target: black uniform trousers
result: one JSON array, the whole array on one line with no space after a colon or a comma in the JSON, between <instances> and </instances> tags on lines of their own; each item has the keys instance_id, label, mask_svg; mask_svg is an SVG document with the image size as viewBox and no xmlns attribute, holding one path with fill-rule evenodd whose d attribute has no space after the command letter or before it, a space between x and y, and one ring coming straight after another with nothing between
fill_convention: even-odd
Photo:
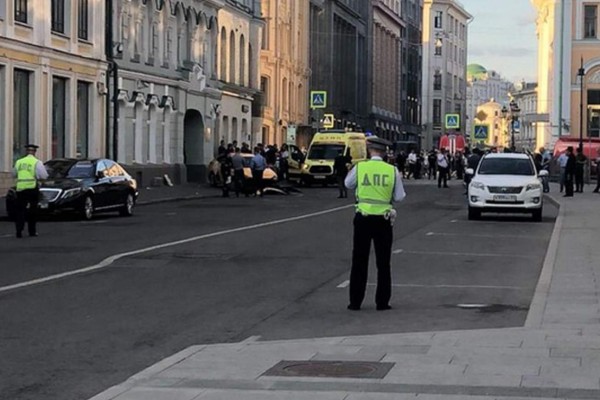
<instances>
[{"instance_id":1,"label":"black uniform trousers","mask_svg":"<svg viewBox=\"0 0 600 400\"><path fill-rule=\"evenodd\" d=\"M391 296L391 256L393 237L393 230L390 221L381 216L367 216L357 213L354 219L354 229L352 263L350 279L350 306L359 308L364 299L368 276L368 267L371 242L373 242L375 251L377 271L377 286L375 300L377 307L388 307Z\"/></svg>"},{"instance_id":2,"label":"black uniform trousers","mask_svg":"<svg viewBox=\"0 0 600 400\"><path fill-rule=\"evenodd\" d=\"M28 233L32 235L36 234L37 212L39 197L39 189L29 189L16 192L17 196L15 220L16 224L16 230L17 234L21 234L25 226L25 220L28 224Z\"/></svg>"}]
</instances>

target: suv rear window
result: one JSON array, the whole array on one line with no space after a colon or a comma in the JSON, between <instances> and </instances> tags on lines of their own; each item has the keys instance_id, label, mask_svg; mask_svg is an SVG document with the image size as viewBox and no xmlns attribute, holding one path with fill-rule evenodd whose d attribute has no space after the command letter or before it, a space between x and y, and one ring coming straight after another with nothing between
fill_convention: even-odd
<instances>
[{"instance_id":1,"label":"suv rear window","mask_svg":"<svg viewBox=\"0 0 600 400\"><path fill-rule=\"evenodd\" d=\"M517 175L530 176L536 174L531 161L527 159L505 158L484 158L481 162L477 173L483 175Z\"/></svg>"}]
</instances>

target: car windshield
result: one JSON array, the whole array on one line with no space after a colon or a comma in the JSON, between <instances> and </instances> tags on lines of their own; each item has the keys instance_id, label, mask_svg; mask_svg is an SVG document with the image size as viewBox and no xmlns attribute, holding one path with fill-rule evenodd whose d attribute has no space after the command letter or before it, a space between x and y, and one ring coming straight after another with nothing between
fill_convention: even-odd
<instances>
[{"instance_id":1,"label":"car windshield","mask_svg":"<svg viewBox=\"0 0 600 400\"><path fill-rule=\"evenodd\" d=\"M484 158L481 162L478 172L481 175L517 175L530 176L535 174L531 161L527 159L505 158Z\"/></svg>"},{"instance_id":2,"label":"car windshield","mask_svg":"<svg viewBox=\"0 0 600 400\"><path fill-rule=\"evenodd\" d=\"M345 146L341 144L313 144L310 148L307 159L318 160L332 160L336 158L340 152L344 153Z\"/></svg>"},{"instance_id":3,"label":"car windshield","mask_svg":"<svg viewBox=\"0 0 600 400\"><path fill-rule=\"evenodd\" d=\"M62 179L66 178L71 179L75 179L90 178L94 176L94 164L90 161L54 160L56 161L48 161L45 165L49 175L49 179Z\"/></svg>"}]
</instances>

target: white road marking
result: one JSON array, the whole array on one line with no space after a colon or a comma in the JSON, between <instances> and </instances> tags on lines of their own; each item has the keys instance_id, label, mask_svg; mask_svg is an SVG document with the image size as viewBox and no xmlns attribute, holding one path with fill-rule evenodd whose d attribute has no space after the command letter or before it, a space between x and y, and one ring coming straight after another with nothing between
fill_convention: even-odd
<instances>
[{"instance_id":1,"label":"white road marking","mask_svg":"<svg viewBox=\"0 0 600 400\"><path fill-rule=\"evenodd\" d=\"M103 224L108 222L108 220L98 220L96 221L85 221L81 223L83 224Z\"/></svg>"},{"instance_id":2,"label":"white road marking","mask_svg":"<svg viewBox=\"0 0 600 400\"><path fill-rule=\"evenodd\" d=\"M533 256L524 255L493 253L474 253L452 252L447 252L425 251L398 251L406 254L427 255L453 256L474 257L494 257L517 258L532 258ZM394 250L393 254L400 254L395 252Z\"/></svg>"},{"instance_id":3,"label":"white road marking","mask_svg":"<svg viewBox=\"0 0 600 400\"><path fill-rule=\"evenodd\" d=\"M459 221L455 219L450 221L451 223L455 223Z\"/></svg>"},{"instance_id":4,"label":"white road marking","mask_svg":"<svg viewBox=\"0 0 600 400\"><path fill-rule=\"evenodd\" d=\"M522 287L512 286L500 286L490 285L492 286L484 285L446 285L442 284L438 285L409 284L408 284L391 284L395 287L412 288L445 288L468 289L476 289L511 290L533 290L533 288ZM376 286L376 283L368 283L369 286Z\"/></svg>"},{"instance_id":5,"label":"white road marking","mask_svg":"<svg viewBox=\"0 0 600 400\"><path fill-rule=\"evenodd\" d=\"M349 286L350 281L348 280L347 280L343 282L336 287L338 288L345 288Z\"/></svg>"},{"instance_id":6,"label":"white road marking","mask_svg":"<svg viewBox=\"0 0 600 400\"><path fill-rule=\"evenodd\" d=\"M115 262L123 258L164 248L171 247L211 238L270 226L307 219L314 217L332 213L354 207L354 204L348 205L317 212L278 220L225 230L165 243L140 249L114 255L104 259L99 263L88 267L49 276L2 287L0 287L0 293L53 281L77 275L88 273L107 268Z\"/></svg>"},{"instance_id":7,"label":"white road marking","mask_svg":"<svg viewBox=\"0 0 600 400\"><path fill-rule=\"evenodd\" d=\"M391 253L395 254L399 254L403 252L405 250L401 249L396 249L398 250L395 250Z\"/></svg>"},{"instance_id":8,"label":"white road marking","mask_svg":"<svg viewBox=\"0 0 600 400\"><path fill-rule=\"evenodd\" d=\"M425 236L457 236L461 237L492 238L515 238L530 239L543 240L544 238L533 235L512 235L490 234L474 234L450 233L432 232L428 232Z\"/></svg>"},{"instance_id":9,"label":"white road marking","mask_svg":"<svg viewBox=\"0 0 600 400\"><path fill-rule=\"evenodd\" d=\"M7 238L15 236L14 234L7 234L3 235L0 235L0 238Z\"/></svg>"}]
</instances>

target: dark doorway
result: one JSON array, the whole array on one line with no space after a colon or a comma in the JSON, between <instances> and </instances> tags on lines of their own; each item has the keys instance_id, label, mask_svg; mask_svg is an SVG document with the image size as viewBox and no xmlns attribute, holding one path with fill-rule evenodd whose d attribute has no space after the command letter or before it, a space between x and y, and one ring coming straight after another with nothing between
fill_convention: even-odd
<instances>
[{"instance_id":1,"label":"dark doorway","mask_svg":"<svg viewBox=\"0 0 600 400\"><path fill-rule=\"evenodd\" d=\"M202 115L196 110L187 110L184 119L184 164L186 165L187 179L188 182L206 182L206 166L204 162L204 124Z\"/></svg>"}]
</instances>

